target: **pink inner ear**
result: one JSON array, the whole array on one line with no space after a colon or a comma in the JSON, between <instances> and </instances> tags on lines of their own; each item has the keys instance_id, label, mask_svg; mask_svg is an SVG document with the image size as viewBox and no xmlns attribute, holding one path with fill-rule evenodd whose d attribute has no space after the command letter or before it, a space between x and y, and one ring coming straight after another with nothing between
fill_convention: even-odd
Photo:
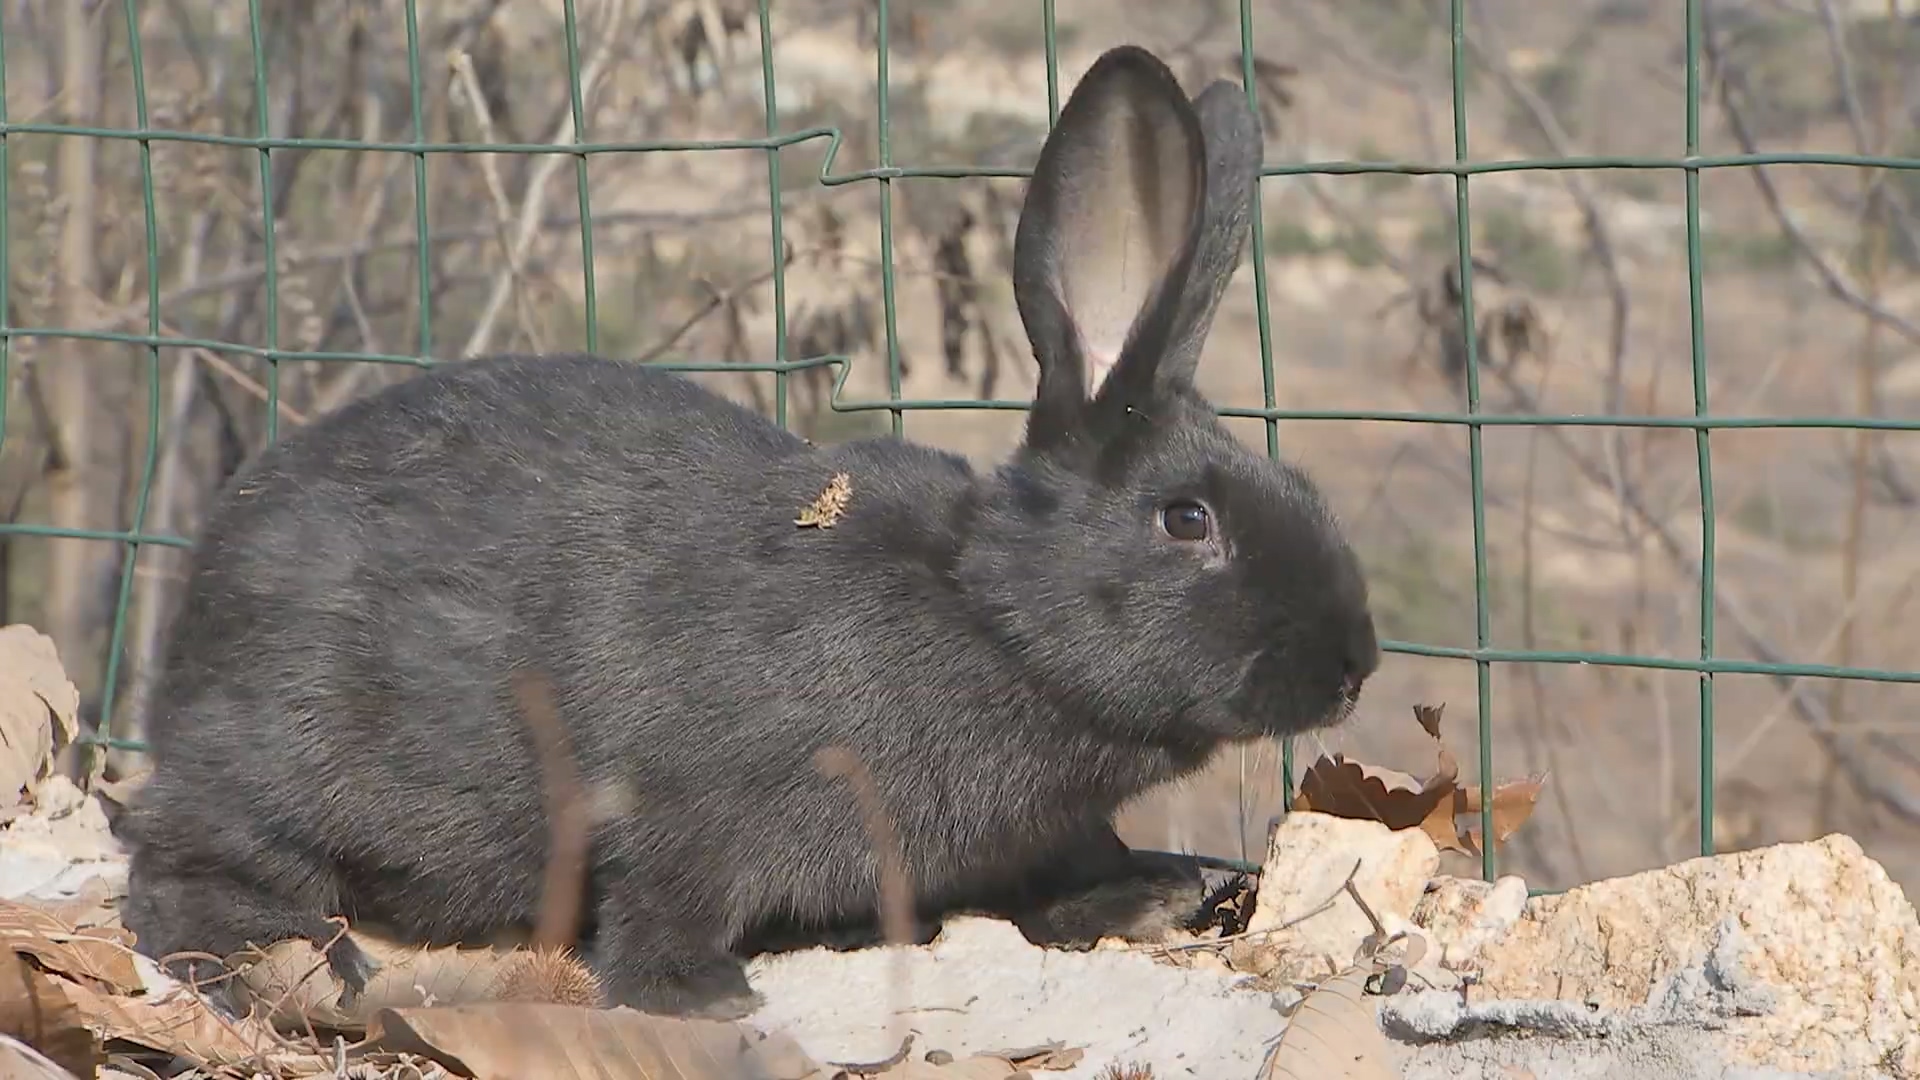
<instances>
[{"instance_id":1,"label":"pink inner ear","mask_svg":"<svg viewBox=\"0 0 1920 1080\"><path fill-rule=\"evenodd\" d=\"M1086 364L1086 394L1090 398L1097 393L1117 362L1118 356L1117 350L1090 346L1085 350Z\"/></svg>"}]
</instances>

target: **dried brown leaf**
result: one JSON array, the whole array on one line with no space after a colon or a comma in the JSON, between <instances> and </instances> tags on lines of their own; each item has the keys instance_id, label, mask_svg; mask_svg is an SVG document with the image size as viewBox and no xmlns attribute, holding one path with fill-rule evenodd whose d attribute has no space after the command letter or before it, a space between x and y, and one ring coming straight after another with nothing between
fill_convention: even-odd
<instances>
[{"instance_id":1,"label":"dried brown leaf","mask_svg":"<svg viewBox=\"0 0 1920 1080\"><path fill-rule=\"evenodd\" d=\"M589 970L572 955L555 951L404 947L359 934L354 940L381 965L350 1008L339 1004L345 988L327 965L322 954L312 943L299 938L226 958L236 975L237 990L283 1031L304 1032L311 1026L349 1032L363 1031L378 1010L515 1002L592 1006L602 1004L598 983Z\"/></svg>"},{"instance_id":2,"label":"dried brown leaf","mask_svg":"<svg viewBox=\"0 0 1920 1080\"><path fill-rule=\"evenodd\" d=\"M1062 1071L1073 1068L1084 1058L1085 1052L1083 1047L1062 1047L1034 1057L1012 1062L1018 1069L1026 1071Z\"/></svg>"},{"instance_id":3,"label":"dried brown leaf","mask_svg":"<svg viewBox=\"0 0 1920 1080\"><path fill-rule=\"evenodd\" d=\"M1413 933L1404 938L1404 948L1398 962L1400 966L1407 968L1417 968L1429 950L1429 942L1425 933Z\"/></svg>"},{"instance_id":4,"label":"dried brown leaf","mask_svg":"<svg viewBox=\"0 0 1920 1080\"><path fill-rule=\"evenodd\" d=\"M1436 740L1441 740L1440 727L1445 704L1441 703L1437 705L1414 705L1413 710L1417 721L1430 737Z\"/></svg>"},{"instance_id":5,"label":"dried brown leaf","mask_svg":"<svg viewBox=\"0 0 1920 1080\"><path fill-rule=\"evenodd\" d=\"M369 1028L369 1044L386 1051L420 1054L477 1080L541 1077L556 1080L592 1077L596 1080L823 1080L827 1074L790 1039L780 1035L764 1035L737 1023L655 1016L623 1007L601 1010L559 1005L512 1003L377 1011Z\"/></svg>"},{"instance_id":6,"label":"dried brown leaf","mask_svg":"<svg viewBox=\"0 0 1920 1080\"><path fill-rule=\"evenodd\" d=\"M1433 806L1421 821L1420 826L1432 840L1439 851L1466 851L1467 847L1459 833L1456 811L1459 788L1457 783L1458 767L1450 752L1443 745L1439 747L1436 773L1422 784L1422 790L1433 797Z\"/></svg>"},{"instance_id":7,"label":"dried brown leaf","mask_svg":"<svg viewBox=\"0 0 1920 1080\"><path fill-rule=\"evenodd\" d=\"M1400 771L1353 761L1339 754L1318 759L1304 773L1292 808L1354 819L1379 821L1392 829L1422 828L1441 849L1462 849L1454 819L1457 765L1442 747L1437 773L1424 781Z\"/></svg>"},{"instance_id":8,"label":"dried brown leaf","mask_svg":"<svg viewBox=\"0 0 1920 1080\"><path fill-rule=\"evenodd\" d=\"M1401 771L1352 761L1338 754L1316 760L1305 773L1291 808L1355 819L1379 821L1394 830L1418 828L1427 833L1439 850L1479 855L1479 790L1459 783L1459 763L1441 738L1443 704L1413 706L1415 719L1436 744L1436 770L1423 780ZM1503 843L1529 819L1544 783L1545 774L1504 783L1494 789L1495 844Z\"/></svg>"},{"instance_id":9,"label":"dried brown leaf","mask_svg":"<svg viewBox=\"0 0 1920 1080\"><path fill-rule=\"evenodd\" d=\"M121 922L113 888L102 877L90 877L71 896L62 900L33 905L68 926L78 929L98 927L103 928L120 928Z\"/></svg>"},{"instance_id":10,"label":"dried brown leaf","mask_svg":"<svg viewBox=\"0 0 1920 1080\"><path fill-rule=\"evenodd\" d=\"M1409 827L1418 823L1426 811L1422 804L1416 813L1411 808L1423 795L1420 779L1401 771L1354 761L1337 752L1330 756L1323 755L1312 763L1302 777L1291 809L1331 814L1336 816L1402 823L1393 827Z\"/></svg>"},{"instance_id":11,"label":"dried brown leaf","mask_svg":"<svg viewBox=\"0 0 1920 1080\"><path fill-rule=\"evenodd\" d=\"M1521 779L1496 784L1491 794L1495 846L1505 843L1530 819L1549 775L1543 772ZM1464 819L1461 831L1471 854L1480 853L1481 812L1482 802L1478 787L1462 788L1459 810Z\"/></svg>"},{"instance_id":12,"label":"dried brown leaf","mask_svg":"<svg viewBox=\"0 0 1920 1080\"><path fill-rule=\"evenodd\" d=\"M1044 1044L1006 1049L998 1049L979 1052L974 1056L1005 1062L1011 1070L1022 1071L1066 1070L1075 1066L1084 1056L1084 1048L1069 1046L1058 1039Z\"/></svg>"},{"instance_id":13,"label":"dried brown leaf","mask_svg":"<svg viewBox=\"0 0 1920 1080\"><path fill-rule=\"evenodd\" d=\"M1352 968L1324 983L1307 995L1293 1014L1279 1042L1259 1073L1259 1080L1396 1080L1400 1073L1392 1063L1388 1045L1377 1024L1374 1009L1366 1002L1365 985L1369 972L1364 968Z\"/></svg>"},{"instance_id":14,"label":"dried brown leaf","mask_svg":"<svg viewBox=\"0 0 1920 1080\"><path fill-rule=\"evenodd\" d=\"M280 1065L325 1061L321 1055L295 1052L262 1023L253 1019L230 1020L215 1013L203 999L183 988L170 990L160 995L114 996L93 991L74 983L64 987L90 1026L108 1039L119 1039L210 1066L235 1066L268 1059Z\"/></svg>"},{"instance_id":15,"label":"dried brown leaf","mask_svg":"<svg viewBox=\"0 0 1920 1080\"><path fill-rule=\"evenodd\" d=\"M54 756L78 735L79 694L61 665L53 640L23 623L0 628L0 808L10 808L51 772Z\"/></svg>"},{"instance_id":16,"label":"dried brown leaf","mask_svg":"<svg viewBox=\"0 0 1920 1080\"><path fill-rule=\"evenodd\" d=\"M36 906L0 900L0 946L10 952L31 956L47 969L72 978L92 982L111 992L128 993L140 990L143 985L133 960L132 935L123 929L106 927L76 928L52 912Z\"/></svg>"},{"instance_id":17,"label":"dried brown leaf","mask_svg":"<svg viewBox=\"0 0 1920 1080\"><path fill-rule=\"evenodd\" d=\"M18 954L7 954L0 965L0 1033L16 1038L62 1069L86 1078L94 1076L101 1060L101 1040L89 1029L68 990L69 985L43 972ZM11 1078L17 1074L10 1069L0 1069L0 1075ZM6 1064L5 1055L0 1053L0 1064Z\"/></svg>"}]
</instances>

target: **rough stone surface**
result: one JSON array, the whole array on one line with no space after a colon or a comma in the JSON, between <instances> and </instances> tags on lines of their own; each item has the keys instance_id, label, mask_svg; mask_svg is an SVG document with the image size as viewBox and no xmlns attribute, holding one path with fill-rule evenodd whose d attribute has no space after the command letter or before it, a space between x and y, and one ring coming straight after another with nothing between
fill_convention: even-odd
<instances>
[{"instance_id":1,"label":"rough stone surface","mask_svg":"<svg viewBox=\"0 0 1920 1080\"><path fill-rule=\"evenodd\" d=\"M1529 897L1525 880L1510 874L1490 883L1482 880L1445 877L1432 879L1412 912L1411 921L1423 930L1439 954L1433 958L1437 966L1457 971L1474 969L1486 948L1502 939L1523 914Z\"/></svg>"},{"instance_id":2,"label":"rough stone surface","mask_svg":"<svg viewBox=\"0 0 1920 1080\"><path fill-rule=\"evenodd\" d=\"M1347 819L1314 812L1294 812L1271 832L1256 908L1247 925L1250 938L1233 952L1234 965L1281 982L1320 978L1351 965L1363 940L1375 930L1372 922L1342 886L1352 871L1354 887L1390 933L1405 924L1439 865L1438 850L1421 829L1393 830L1378 822Z\"/></svg>"},{"instance_id":3,"label":"rough stone surface","mask_svg":"<svg viewBox=\"0 0 1920 1080\"><path fill-rule=\"evenodd\" d=\"M1640 1019L1672 1013L1682 1002L1707 1003L1722 1029L1715 1038L1732 1064L1855 1075L1920 1076L1920 924L1902 891L1851 838L1836 836L1691 861L1531 900L1512 930L1484 953L1474 1001L1577 1003L1580 1012Z\"/></svg>"},{"instance_id":4,"label":"rough stone surface","mask_svg":"<svg viewBox=\"0 0 1920 1080\"><path fill-rule=\"evenodd\" d=\"M1041 1074L1059 1080L1091 1080L1110 1064L1143 1063L1160 1080L1187 1077L1215 1080L1256 1075L1267 1048L1286 1026L1269 995L1244 988L1246 977L1166 964L1139 950L1053 951L1032 946L1010 923L969 917L950 919L930 947L879 948L840 953L815 949L755 959L748 975L767 1003L744 1021L752 1027L791 1035L817 1061L842 1063L880 1061L895 1052L908 1032L915 1034L914 1055L939 1048L958 1056L1058 1040L1086 1051L1074 1068Z\"/></svg>"}]
</instances>

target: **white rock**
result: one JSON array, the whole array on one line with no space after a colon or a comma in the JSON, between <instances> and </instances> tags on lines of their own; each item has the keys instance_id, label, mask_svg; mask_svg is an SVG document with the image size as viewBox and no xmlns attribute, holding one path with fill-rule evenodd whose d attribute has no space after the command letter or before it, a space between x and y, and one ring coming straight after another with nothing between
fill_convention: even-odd
<instances>
[{"instance_id":1,"label":"white rock","mask_svg":"<svg viewBox=\"0 0 1920 1080\"><path fill-rule=\"evenodd\" d=\"M1520 917L1529 899L1525 880L1510 874L1490 883L1483 880L1446 877L1432 879L1412 914L1412 922L1425 929L1440 954L1434 958L1438 966L1455 971L1472 969L1485 948L1503 938Z\"/></svg>"},{"instance_id":2,"label":"white rock","mask_svg":"<svg viewBox=\"0 0 1920 1080\"><path fill-rule=\"evenodd\" d=\"M1074 1068L1044 1073L1054 1080L1093 1080L1110 1064L1144 1063L1157 1079L1253 1077L1266 1049L1286 1025L1268 994L1245 988L1246 976L1160 963L1142 950L1069 952L1034 947L1009 923L967 916L948 920L931 946L874 948L840 953L817 949L757 958L748 965L750 981L767 1002L744 1022L761 1030L786 1032L818 1062L880 1061L897 1050L908 1031L915 1034L913 1056L938 1048L963 1058L971 1053L1058 1041L1086 1050Z\"/></svg>"},{"instance_id":3,"label":"white rock","mask_svg":"<svg viewBox=\"0 0 1920 1080\"><path fill-rule=\"evenodd\" d=\"M1562 1025L1578 1015L1601 1027L1626 1017L1637 1023L1688 1023L1708 1030L1726 1061L1737 1065L1860 1076L1920 1076L1920 921L1898 886L1852 839L1836 834L1811 843L1785 844L1682 863L1531 900L1510 932L1482 950L1479 982L1469 997L1482 1006L1521 1004ZM1445 1037L1446 1022L1423 1033ZM1559 1002L1557 1011L1534 1007Z\"/></svg>"},{"instance_id":4,"label":"white rock","mask_svg":"<svg viewBox=\"0 0 1920 1080\"><path fill-rule=\"evenodd\" d=\"M1315 980L1352 965L1356 951L1375 926L1342 886L1351 872L1355 889L1389 931L1405 925L1439 863L1438 850L1421 829L1391 830L1383 823L1342 818L1314 812L1292 812L1271 832L1255 910L1248 923L1249 940L1233 954L1236 966L1270 976L1274 981Z\"/></svg>"}]
</instances>

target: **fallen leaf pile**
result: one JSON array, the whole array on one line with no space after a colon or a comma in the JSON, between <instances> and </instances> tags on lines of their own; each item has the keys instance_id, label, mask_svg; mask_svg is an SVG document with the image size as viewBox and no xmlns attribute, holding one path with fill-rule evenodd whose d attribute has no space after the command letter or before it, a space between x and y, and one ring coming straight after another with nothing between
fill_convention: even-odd
<instances>
[{"instance_id":1,"label":"fallen leaf pile","mask_svg":"<svg viewBox=\"0 0 1920 1080\"><path fill-rule=\"evenodd\" d=\"M522 1002L597 1007L604 1005L596 977L571 954L551 950L467 948L408 949L365 934L354 934L354 941L381 966L350 1005L342 1003L346 988L326 965L319 948L304 939L288 940L226 959L238 984L233 993L257 1009L282 1032L303 1033L314 1028L358 1034L367 1030L380 1010Z\"/></svg>"},{"instance_id":2,"label":"fallen leaf pile","mask_svg":"<svg viewBox=\"0 0 1920 1080\"><path fill-rule=\"evenodd\" d=\"M1409 971L1419 966L1428 951L1428 939L1418 932L1390 932L1357 891L1350 877L1343 887L1374 928L1356 950L1352 963L1320 982L1291 1009L1288 1024L1264 1062L1256 1080L1393 1080L1400 1075L1369 998L1374 993L1394 994L1408 985Z\"/></svg>"},{"instance_id":3,"label":"fallen leaf pile","mask_svg":"<svg viewBox=\"0 0 1920 1080\"><path fill-rule=\"evenodd\" d=\"M385 971L369 984L362 1012L346 1010L300 984L300 960L318 953L281 943L239 973L257 1007L245 1018L230 1020L185 987L147 990L122 928L66 926L48 911L26 904L0 903L0 938L8 949L0 980L0 1035L11 1036L62 1071L0 1070L0 1074L84 1080L141 1075L181 1058L195 1070L184 1075L226 1080L267 1075L282 1080L339 1076L342 1061L359 1077L471 1077L480 1080L600 1078L610 1080L998 1080L1073 1067L1083 1054L1078 1048L1055 1045L982 1053L958 1060L937 1050L867 1065L815 1063L793 1040L734 1023L653 1016L628 1009L523 1000L393 1006L379 1000L430 997L435 987L457 998L482 996L490 982L536 961L504 951L483 959L476 950L424 952L410 970L418 981L409 989L402 974ZM322 1019L360 1020L365 1031L349 1042ZM290 1029L292 1019L311 1023L306 1033ZM0 1066L10 1066L7 1047L0 1044ZM282 997L268 1002L262 992L276 989Z\"/></svg>"},{"instance_id":4,"label":"fallen leaf pile","mask_svg":"<svg viewBox=\"0 0 1920 1080\"><path fill-rule=\"evenodd\" d=\"M1359 964L1323 982L1300 1002L1261 1071L1257 1080L1392 1080L1400 1074L1390 1063L1386 1040L1375 1019L1374 1010L1367 997L1367 981L1375 972L1374 965Z\"/></svg>"},{"instance_id":5,"label":"fallen leaf pile","mask_svg":"<svg viewBox=\"0 0 1920 1080\"><path fill-rule=\"evenodd\" d=\"M11 811L40 782L52 773L55 755L72 743L78 733L79 694L61 665L51 639L28 626L17 624L0 628L0 809Z\"/></svg>"},{"instance_id":6,"label":"fallen leaf pile","mask_svg":"<svg viewBox=\"0 0 1920 1080\"><path fill-rule=\"evenodd\" d=\"M1291 809L1318 812L1345 818L1379 821L1395 830L1419 827L1428 834L1440 850L1480 855L1483 799L1480 786L1460 784L1458 762L1441 737L1442 705L1416 705L1413 710L1418 723L1434 742L1437 754L1436 768L1425 780L1401 771L1354 761L1340 754L1320 757L1305 771ZM1548 776L1543 773L1495 784L1490 794L1495 847L1504 844L1530 818Z\"/></svg>"}]
</instances>

